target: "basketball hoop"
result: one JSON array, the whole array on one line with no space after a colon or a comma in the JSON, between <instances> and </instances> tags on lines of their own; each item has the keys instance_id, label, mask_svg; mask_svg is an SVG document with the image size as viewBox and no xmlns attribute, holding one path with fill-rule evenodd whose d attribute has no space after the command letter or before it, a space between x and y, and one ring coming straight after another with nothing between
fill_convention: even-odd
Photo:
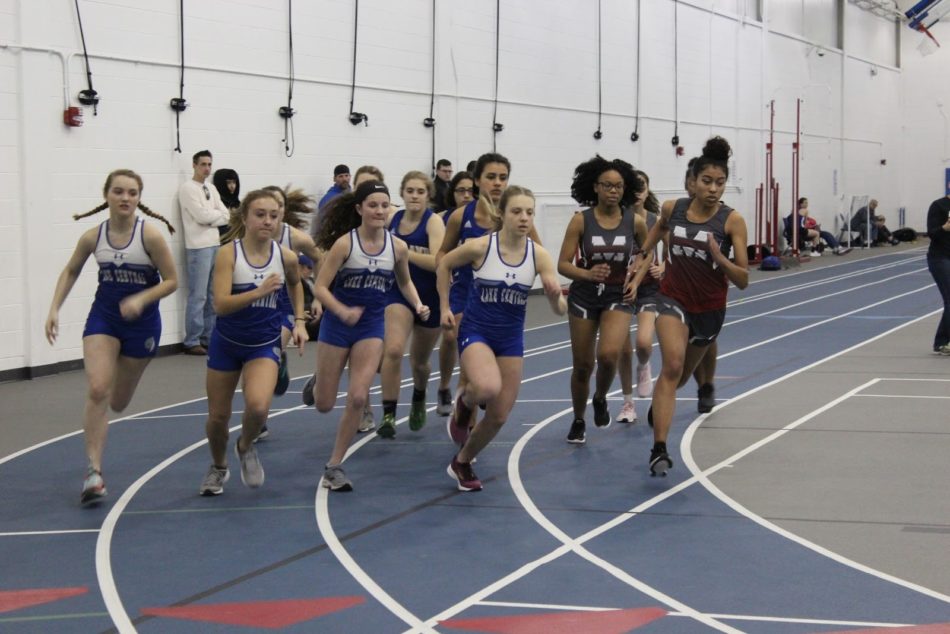
<instances>
[{"instance_id":1,"label":"basketball hoop","mask_svg":"<svg viewBox=\"0 0 950 634\"><path fill-rule=\"evenodd\" d=\"M926 38L922 39L917 48L922 56L927 56L934 53L940 47L940 43L936 39L924 25L920 24L917 28L918 31L926 35Z\"/></svg>"}]
</instances>

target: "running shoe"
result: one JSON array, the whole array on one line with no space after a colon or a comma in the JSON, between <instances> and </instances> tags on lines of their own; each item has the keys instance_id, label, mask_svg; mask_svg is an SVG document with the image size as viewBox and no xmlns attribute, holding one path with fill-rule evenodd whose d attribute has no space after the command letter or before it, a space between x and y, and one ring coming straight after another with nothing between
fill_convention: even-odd
<instances>
[{"instance_id":1,"label":"running shoe","mask_svg":"<svg viewBox=\"0 0 950 634\"><path fill-rule=\"evenodd\" d=\"M577 444L581 445L586 443L586 422L582 419L575 419L572 423L567 438L567 442L573 444Z\"/></svg>"},{"instance_id":2,"label":"running shoe","mask_svg":"<svg viewBox=\"0 0 950 634\"><path fill-rule=\"evenodd\" d=\"M471 463L463 463L457 460L457 454L452 460L448 467L447 472L457 483L458 490L463 492L478 491L482 490L482 485L472 467Z\"/></svg>"},{"instance_id":3,"label":"running shoe","mask_svg":"<svg viewBox=\"0 0 950 634\"><path fill-rule=\"evenodd\" d=\"M372 407L367 403L362 415L358 428L358 433L367 433L375 430L375 422Z\"/></svg>"},{"instance_id":4,"label":"running shoe","mask_svg":"<svg viewBox=\"0 0 950 634\"><path fill-rule=\"evenodd\" d=\"M665 477L667 473L672 467L673 463L665 449L659 449L655 447L651 450L649 466L652 477L658 476Z\"/></svg>"},{"instance_id":5,"label":"running shoe","mask_svg":"<svg viewBox=\"0 0 950 634\"><path fill-rule=\"evenodd\" d=\"M258 434L253 441L255 443L268 437L269 437L269 429L265 423Z\"/></svg>"},{"instance_id":6,"label":"running shoe","mask_svg":"<svg viewBox=\"0 0 950 634\"><path fill-rule=\"evenodd\" d=\"M274 395L281 396L287 392L290 380L288 366L287 355L285 351L281 351L280 356L280 361L278 371L277 381L274 390Z\"/></svg>"},{"instance_id":7,"label":"running shoe","mask_svg":"<svg viewBox=\"0 0 950 634\"><path fill-rule=\"evenodd\" d=\"M711 413L715 406L715 390L713 384L707 383L699 387L697 394L697 408L699 413Z\"/></svg>"},{"instance_id":8,"label":"running shoe","mask_svg":"<svg viewBox=\"0 0 950 634\"><path fill-rule=\"evenodd\" d=\"M469 425L472 418L473 410L464 405L461 393L459 393L456 399L456 403L452 413L447 421L447 429L450 439L460 447L463 447L468 438L470 432Z\"/></svg>"},{"instance_id":9,"label":"running shoe","mask_svg":"<svg viewBox=\"0 0 950 634\"><path fill-rule=\"evenodd\" d=\"M593 414L594 422L597 427L605 428L609 426L612 420L609 411L606 399L605 397L593 397L592 400Z\"/></svg>"},{"instance_id":10,"label":"running shoe","mask_svg":"<svg viewBox=\"0 0 950 634\"><path fill-rule=\"evenodd\" d=\"M315 386L316 374L314 373L308 380L304 386L301 394L301 398L304 405L310 407L314 406L315 402L313 391Z\"/></svg>"},{"instance_id":11,"label":"running shoe","mask_svg":"<svg viewBox=\"0 0 950 634\"><path fill-rule=\"evenodd\" d=\"M436 411L439 416L449 416L452 412L453 406L451 393L450 389L439 389L437 399L437 407Z\"/></svg>"},{"instance_id":12,"label":"running shoe","mask_svg":"<svg viewBox=\"0 0 950 634\"><path fill-rule=\"evenodd\" d=\"M425 425L427 421L426 403L423 399L422 401L412 401L408 421L410 430L415 432L421 430Z\"/></svg>"},{"instance_id":13,"label":"running shoe","mask_svg":"<svg viewBox=\"0 0 950 634\"><path fill-rule=\"evenodd\" d=\"M259 487L263 484L265 477L264 471L255 447L252 443L243 453L239 449L239 442L235 442L235 452L240 462L242 483L249 488L255 488Z\"/></svg>"},{"instance_id":14,"label":"running shoe","mask_svg":"<svg viewBox=\"0 0 950 634\"><path fill-rule=\"evenodd\" d=\"M650 363L647 363L642 365L638 364L637 367L637 393L639 397L644 398L649 397L652 391L653 383Z\"/></svg>"},{"instance_id":15,"label":"running shoe","mask_svg":"<svg viewBox=\"0 0 950 634\"><path fill-rule=\"evenodd\" d=\"M945 345L934 348L934 353L945 356L950 356L950 344L945 344Z\"/></svg>"},{"instance_id":16,"label":"running shoe","mask_svg":"<svg viewBox=\"0 0 950 634\"><path fill-rule=\"evenodd\" d=\"M623 405L617 416L617 422L619 423L634 424L638 422L634 401L630 400L631 401L624 401Z\"/></svg>"},{"instance_id":17,"label":"running shoe","mask_svg":"<svg viewBox=\"0 0 950 634\"><path fill-rule=\"evenodd\" d=\"M99 501L107 495L107 490L100 471L90 466L85 477L80 501L82 505L92 504Z\"/></svg>"},{"instance_id":18,"label":"running shoe","mask_svg":"<svg viewBox=\"0 0 950 634\"><path fill-rule=\"evenodd\" d=\"M213 465L211 465L199 488L199 494L202 496L216 496L222 494L224 484L229 480L230 474L228 468L219 469Z\"/></svg>"},{"instance_id":19,"label":"running shoe","mask_svg":"<svg viewBox=\"0 0 950 634\"><path fill-rule=\"evenodd\" d=\"M648 426L651 428L655 427L654 426L652 407L652 403L648 409L647 418Z\"/></svg>"},{"instance_id":20,"label":"running shoe","mask_svg":"<svg viewBox=\"0 0 950 634\"><path fill-rule=\"evenodd\" d=\"M322 486L332 491L343 492L353 491L352 482L347 478L343 469L340 465L332 466L326 464L322 482Z\"/></svg>"},{"instance_id":21,"label":"running shoe","mask_svg":"<svg viewBox=\"0 0 950 634\"><path fill-rule=\"evenodd\" d=\"M395 421L395 415L390 413L384 413L382 417L380 425L376 432L379 437L390 439L394 438L396 434Z\"/></svg>"}]
</instances>

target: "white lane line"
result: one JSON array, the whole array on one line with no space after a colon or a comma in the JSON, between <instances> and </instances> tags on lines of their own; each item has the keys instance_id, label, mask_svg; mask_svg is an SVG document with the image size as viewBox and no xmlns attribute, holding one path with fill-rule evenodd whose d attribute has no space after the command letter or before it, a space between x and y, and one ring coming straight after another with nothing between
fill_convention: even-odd
<instances>
[{"instance_id":1,"label":"white lane line","mask_svg":"<svg viewBox=\"0 0 950 634\"><path fill-rule=\"evenodd\" d=\"M66 529L62 530L34 531L6 532L0 533L0 537L13 537L36 536L62 535L69 534L98 533L100 529Z\"/></svg>"},{"instance_id":2,"label":"white lane line","mask_svg":"<svg viewBox=\"0 0 950 634\"><path fill-rule=\"evenodd\" d=\"M95 556L97 579L104 602L117 631L123 634L137 632L125 609L118 592L111 564L111 543L117 522L125 509L141 488L160 472L184 456L198 448L207 444L206 438L184 448L160 462L130 485L115 503L103 521L97 541ZM270 416L268 420L285 413L304 408L301 404L300 408L291 408ZM229 434L242 428L242 424L229 427Z\"/></svg>"},{"instance_id":3,"label":"white lane line","mask_svg":"<svg viewBox=\"0 0 950 634\"><path fill-rule=\"evenodd\" d=\"M882 398L905 399L927 399L950 400L950 396L920 395L910 395L888 394L860 394L855 397L868 398Z\"/></svg>"},{"instance_id":4,"label":"white lane line","mask_svg":"<svg viewBox=\"0 0 950 634\"><path fill-rule=\"evenodd\" d=\"M914 624L883 622L834 620L788 617L779 617L756 615L719 614L708 613L705 615L716 619L729 620L824 625L861 627L885 627L889 628L904 627L910 627ZM482 601L475 605L490 607L504 607L520 609L530 609L589 612L606 612L622 610L627 608L549 604L495 601ZM668 612L666 616L679 617L690 617L693 615L675 612Z\"/></svg>"},{"instance_id":5,"label":"white lane line","mask_svg":"<svg viewBox=\"0 0 950 634\"><path fill-rule=\"evenodd\" d=\"M581 545L604 532L597 529L591 531L575 540L561 530L540 511L525 489L520 472L520 460L523 451L532 438L543 428L552 422L572 412L569 407L545 419L522 435L509 455L508 464L508 475L510 484L516 497L530 517L550 534L579 556L637 590L680 612L688 615L711 628L724 632L739 633L740 631L709 617L654 587L634 577L617 566L597 556ZM667 499L660 495L647 502L648 506L641 505L621 517L623 522L658 502L660 498Z\"/></svg>"},{"instance_id":6,"label":"white lane line","mask_svg":"<svg viewBox=\"0 0 950 634\"><path fill-rule=\"evenodd\" d=\"M715 497L737 513L767 529L789 540L845 566L944 602L950 603L950 596L872 568L843 556L793 533L759 516L727 495L708 479L708 475L740 458L748 452L741 452L704 471L697 464L692 453L692 444L696 433L707 416L703 415L696 418L686 430L681 445L681 451L685 464L695 479ZM880 334L750 390L727 401L717 408L717 412L733 403L783 382L792 377L879 340L913 324L941 313L942 308L913 319ZM827 404L762 440L770 441L828 408ZM860 387L877 383L882 379L874 379ZM830 403L841 401L842 397ZM857 389L847 394L856 393ZM761 445L762 441L752 446Z\"/></svg>"}]
</instances>

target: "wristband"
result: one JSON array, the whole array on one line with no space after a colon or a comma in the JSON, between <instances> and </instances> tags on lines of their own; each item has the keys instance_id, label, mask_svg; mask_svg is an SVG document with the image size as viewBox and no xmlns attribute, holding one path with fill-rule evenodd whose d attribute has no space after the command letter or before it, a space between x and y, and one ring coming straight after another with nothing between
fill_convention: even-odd
<instances>
[{"instance_id":1,"label":"wristband","mask_svg":"<svg viewBox=\"0 0 950 634\"><path fill-rule=\"evenodd\" d=\"M306 321L308 320L304 317L295 317L295 322L300 321Z\"/></svg>"}]
</instances>

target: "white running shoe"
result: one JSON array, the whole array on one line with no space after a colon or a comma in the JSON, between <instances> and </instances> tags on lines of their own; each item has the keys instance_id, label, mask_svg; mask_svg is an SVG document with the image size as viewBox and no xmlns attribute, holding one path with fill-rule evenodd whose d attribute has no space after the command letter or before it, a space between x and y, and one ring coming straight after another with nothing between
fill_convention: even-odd
<instances>
[{"instance_id":1,"label":"white running shoe","mask_svg":"<svg viewBox=\"0 0 950 634\"><path fill-rule=\"evenodd\" d=\"M638 422L634 401L630 400L631 401L624 401L623 405L617 416L617 423L634 424Z\"/></svg>"}]
</instances>

